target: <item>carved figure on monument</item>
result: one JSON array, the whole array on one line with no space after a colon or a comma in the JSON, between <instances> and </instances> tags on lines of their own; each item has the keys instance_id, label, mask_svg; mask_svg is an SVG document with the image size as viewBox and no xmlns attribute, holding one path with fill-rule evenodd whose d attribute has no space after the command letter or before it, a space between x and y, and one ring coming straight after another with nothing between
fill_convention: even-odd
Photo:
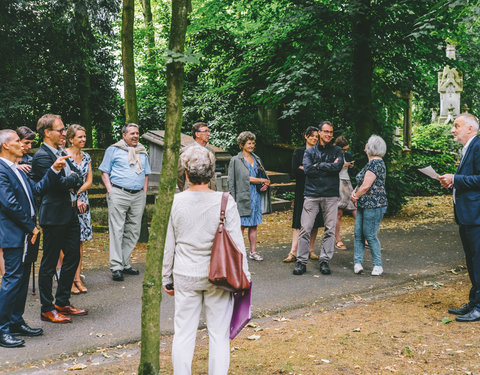
<instances>
[{"instance_id":1,"label":"carved figure on monument","mask_svg":"<svg viewBox=\"0 0 480 375\"><path fill-rule=\"evenodd\" d=\"M446 119L444 124L452 123L453 125L456 116L454 116L454 111L455 109L453 105L451 103L450 106L448 108L448 114L447 119Z\"/></svg>"}]
</instances>

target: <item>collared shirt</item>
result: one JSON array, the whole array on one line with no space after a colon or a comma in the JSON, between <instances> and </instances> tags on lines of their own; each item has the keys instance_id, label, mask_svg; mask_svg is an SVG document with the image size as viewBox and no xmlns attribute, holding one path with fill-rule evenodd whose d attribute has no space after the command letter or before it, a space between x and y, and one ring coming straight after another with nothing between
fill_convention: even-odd
<instances>
[{"instance_id":1,"label":"collared shirt","mask_svg":"<svg viewBox=\"0 0 480 375\"><path fill-rule=\"evenodd\" d=\"M109 174L110 182L121 187L132 190L139 190L143 189L145 182L145 176L151 174L151 169L149 163L147 154L144 153L140 154L140 158L142 167L142 173L138 174L136 172L136 165L129 166L128 155L128 151L122 149L118 147L111 146L106 149L102 163L99 167L99 170L108 174Z\"/></svg>"},{"instance_id":2,"label":"collared shirt","mask_svg":"<svg viewBox=\"0 0 480 375\"><path fill-rule=\"evenodd\" d=\"M474 138L473 136L472 139L471 137L463 147L462 150L462 160L470 144Z\"/></svg>"},{"instance_id":3,"label":"collared shirt","mask_svg":"<svg viewBox=\"0 0 480 375\"><path fill-rule=\"evenodd\" d=\"M45 143L43 144L48 147L55 155L57 158L62 156L66 156L67 155L65 151L61 148L56 149L49 145ZM71 174L71 169L67 161L64 169L65 171L65 175L68 176Z\"/></svg>"},{"instance_id":4,"label":"collared shirt","mask_svg":"<svg viewBox=\"0 0 480 375\"><path fill-rule=\"evenodd\" d=\"M207 145L207 144L204 146L200 145L195 139L194 141L194 145L200 146L201 147L205 147L206 149Z\"/></svg>"},{"instance_id":5,"label":"collared shirt","mask_svg":"<svg viewBox=\"0 0 480 375\"><path fill-rule=\"evenodd\" d=\"M55 155L57 158L68 155L67 154L67 153L61 148L56 149L49 145L45 143L43 144L48 147ZM65 160L66 163L64 168L65 172L65 176L69 176L72 172L70 167L67 161ZM74 203L77 199L76 194L72 192L70 192L70 200Z\"/></svg>"},{"instance_id":6,"label":"collared shirt","mask_svg":"<svg viewBox=\"0 0 480 375\"><path fill-rule=\"evenodd\" d=\"M35 216L35 210L31 199L24 180L19 171L17 168L17 164L12 162L9 160L2 157L0 157L0 159L4 161L14 172L19 180L24 190L30 204L31 217Z\"/></svg>"},{"instance_id":7,"label":"collared shirt","mask_svg":"<svg viewBox=\"0 0 480 375\"><path fill-rule=\"evenodd\" d=\"M471 137L462 148L462 158L460 162L460 164L462 163L463 159L468 148L470 144L474 137ZM453 197L453 203L456 204L456 189L454 185L454 180L455 176L454 176L452 181Z\"/></svg>"}]
</instances>

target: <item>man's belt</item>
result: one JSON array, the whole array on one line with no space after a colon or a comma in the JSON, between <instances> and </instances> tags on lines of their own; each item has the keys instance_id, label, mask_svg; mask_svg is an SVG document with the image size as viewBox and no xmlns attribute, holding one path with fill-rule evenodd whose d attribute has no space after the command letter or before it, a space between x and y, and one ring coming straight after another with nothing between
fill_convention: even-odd
<instances>
[{"instance_id":1,"label":"man's belt","mask_svg":"<svg viewBox=\"0 0 480 375\"><path fill-rule=\"evenodd\" d=\"M112 184L113 187L120 189L129 193L134 194L138 193L143 190L142 189L138 190L134 190L125 188L117 185L116 184Z\"/></svg>"}]
</instances>

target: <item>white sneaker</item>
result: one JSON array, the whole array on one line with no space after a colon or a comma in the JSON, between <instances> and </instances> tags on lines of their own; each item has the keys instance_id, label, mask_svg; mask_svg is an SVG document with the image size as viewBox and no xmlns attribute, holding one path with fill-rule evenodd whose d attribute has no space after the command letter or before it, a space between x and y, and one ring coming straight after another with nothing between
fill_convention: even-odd
<instances>
[{"instance_id":1,"label":"white sneaker","mask_svg":"<svg viewBox=\"0 0 480 375\"><path fill-rule=\"evenodd\" d=\"M382 266L374 266L373 271L372 269L371 275L375 276L379 276L382 275L383 271L383 270Z\"/></svg>"},{"instance_id":2,"label":"white sneaker","mask_svg":"<svg viewBox=\"0 0 480 375\"><path fill-rule=\"evenodd\" d=\"M354 272L355 274L359 274L363 272L363 268L362 264L358 263L357 262L354 266Z\"/></svg>"}]
</instances>

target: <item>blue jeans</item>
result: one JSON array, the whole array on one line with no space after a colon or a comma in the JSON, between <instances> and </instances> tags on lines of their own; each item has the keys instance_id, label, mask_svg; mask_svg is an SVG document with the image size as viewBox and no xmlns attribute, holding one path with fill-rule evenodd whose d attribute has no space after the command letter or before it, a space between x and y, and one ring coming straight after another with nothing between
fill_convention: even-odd
<instances>
[{"instance_id":1,"label":"blue jeans","mask_svg":"<svg viewBox=\"0 0 480 375\"><path fill-rule=\"evenodd\" d=\"M387 209L387 206L371 209L357 208L357 212L354 229L354 264L362 264L366 239L370 248L374 267L375 266L382 266L381 255L381 246L377 235L381 221Z\"/></svg>"}]
</instances>

